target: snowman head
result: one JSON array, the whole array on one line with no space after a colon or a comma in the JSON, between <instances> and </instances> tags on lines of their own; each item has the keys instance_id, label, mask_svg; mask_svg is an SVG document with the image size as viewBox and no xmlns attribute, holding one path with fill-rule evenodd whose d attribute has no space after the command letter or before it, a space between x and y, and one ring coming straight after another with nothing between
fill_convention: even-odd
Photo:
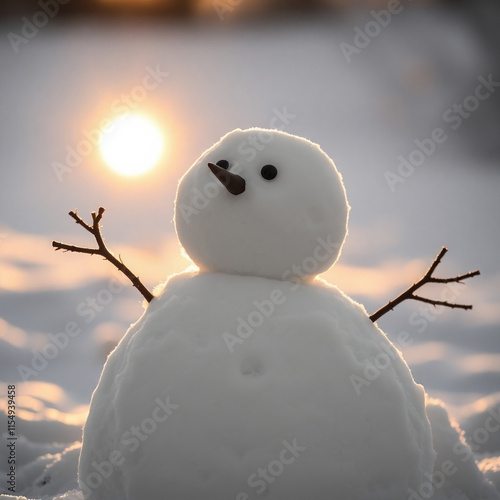
<instances>
[{"instance_id":1,"label":"snowman head","mask_svg":"<svg viewBox=\"0 0 500 500\"><path fill-rule=\"evenodd\" d=\"M338 259L347 231L348 205L342 180L332 160L315 144L303 138L279 131L254 128L245 130L238 129L229 133L204 153L191 167L179 182L176 201L175 222L178 237L186 252L202 271L219 272L258 276L276 279L306 281L329 268Z\"/></svg>"}]
</instances>

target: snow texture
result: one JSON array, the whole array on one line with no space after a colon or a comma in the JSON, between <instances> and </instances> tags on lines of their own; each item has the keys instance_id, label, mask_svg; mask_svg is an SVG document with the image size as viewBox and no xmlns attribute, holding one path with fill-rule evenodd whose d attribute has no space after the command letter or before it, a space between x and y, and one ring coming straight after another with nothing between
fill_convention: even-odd
<instances>
[{"instance_id":1,"label":"snow texture","mask_svg":"<svg viewBox=\"0 0 500 500\"><path fill-rule=\"evenodd\" d=\"M287 275L289 280L296 267L302 264L302 273L312 277L326 270L336 261L345 237L348 207L342 181L331 159L315 144L305 139L282 132L255 128L246 130L236 130L226 135L198 159L181 180L177 194L175 220L178 236L189 256L201 269L281 279ZM246 182L245 192L238 195L229 194L207 166L208 161L214 163L225 159L229 164L229 171L239 174ZM277 168L277 176L270 181L262 177L261 168L270 164ZM321 242L329 248L321 248Z\"/></svg>"},{"instance_id":2,"label":"snow texture","mask_svg":"<svg viewBox=\"0 0 500 500\"><path fill-rule=\"evenodd\" d=\"M452 423L444 406L439 400L429 400L426 408L432 429L434 448L437 454L433 476L428 478L427 484L433 486L435 491L435 498L446 498L481 499L495 499L499 498L498 492L494 485L489 482L479 469L471 449L464 439L463 433L456 424ZM422 485L418 494L425 498L426 487Z\"/></svg>"},{"instance_id":3,"label":"snow texture","mask_svg":"<svg viewBox=\"0 0 500 500\"><path fill-rule=\"evenodd\" d=\"M313 143L282 132L254 129L233 131L203 155L180 181L176 207L189 206L214 178L205 161L226 159L247 182L245 192L234 196L222 186L207 206L198 208L191 218L176 217L180 242L205 271L178 275L167 282L162 294L152 302L143 316L128 332L108 359L93 397L84 433L79 472L80 486L86 495L99 499L138 499L162 492L173 499L226 498L266 493L275 500L307 497L317 499L337 495L353 499L400 499L412 488L417 489L433 469L434 456L423 388L415 383L404 360L384 334L370 320L364 309L332 286L319 280L305 286L297 280L283 281L260 276L288 276L300 262L310 277L335 261L345 237L348 207L342 182L331 160ZM267 143L244 166L237 151L254 137L268 137ZM266 163L278 167L278 175L272 180L261 179L260 170Z\"/></svg>"},{"instance_id":4,"label":"snow texture","mask_svg":"<svg viewBox=\"0 0 500 500\"><path fill-rule=\"evenodd\" d=\"M275 280L218 273L182 274L171 279L160 297L153 301L141 319L132 327L109 358L94 396L85 428L80 466L80 485L97 499L141 499L162 492L169 498L235 498L241 492L250 496L267 492L269 499L306 498L319 499L335 495L353 499L401 499L410 486L417 489L432 469L434 457L429 424L425 414L423 388L415 384L406 363L384 335L368 318L364 310L334 287L321 282L299 286ZM124 462L105 480L99 471L109 468L111 457ZM282 467L276 463L287 444L299 446L296 458L292 453L285 454ZM269 481L257 475L261 468L270 470ZM371 362L381 366L367 374Z\"/></svg>"}]
</instances>

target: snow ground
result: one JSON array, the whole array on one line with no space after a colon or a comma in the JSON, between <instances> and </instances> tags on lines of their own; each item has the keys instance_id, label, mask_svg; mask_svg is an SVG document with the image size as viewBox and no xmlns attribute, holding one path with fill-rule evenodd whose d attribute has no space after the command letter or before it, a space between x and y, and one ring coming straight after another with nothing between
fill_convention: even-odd
<instances>
[{"instance_id":1,"label":"snow ground","mask_svg":"<svg viewBox=\"0 0 500 500\"><path fill-rule=\"evenodd\" d=\"M498 255L499 172L494 137L498 137L495 94L455 131L442 119L446 111L472 94L480 78L497 70L475 33L454 12L409 7L347 64L340 48L342 42L352 43L354 26L362 26L371 18L362 12L338 20L241 26L222 23L213 25L112 27L89 23L47 26L15 55L5 35L1 39L0 108L6 117L1 128L0 269L0 386L4 401L9 383L17 385L18 443L17 493L30 498L79 498L75 489L78 446L89 400L108 350L142 312L139 296L103 263L85 256L56 254L49 245L52 239L89 244L65 214L76 206L82 215L105 205L104 230L108 241L151 287L187 265L180 256L171 221L176 181L198 155L227 131L237 127L266 126L277 112L293 114L284 129L317 142L335 161L344 178L351 208L350 233L340 261L325 277L372 311L420 276L443 244L450 248L439 274L455 274L479 267L483 275L450 292L457 301L474 304L474 311L442 311L405 303L378 323L395 343L402 331L410 333L411 345L400 346L416 378L432 396L441 398L464 429L486 475L499 485L500 432L484 432L486 419L500 410L500 306ZM105 173L95 150L59 182L52 166L54 161L64 161L67 146L76 147L87 132L109 114L116 95L132 90L143 77L147 66L171 73L139 106L165 126L171 149L164 166L147 179L130 182ZM407 157L416 148L415 141L430 137L435 126L445 128L450 137L392 192L383 174L397 171L399 154ZM42 351L70 322L82 331L35 375L23 383L17 366L32 366L34 351ZM87 300L98 297L104 302L95 314L85 313ZM3 23L2 33L19 30L19 19ZM5 413L0 415L0 433L7 429ZM0 492L8 494L2 482Z\"/></svg>"}]
</instances>

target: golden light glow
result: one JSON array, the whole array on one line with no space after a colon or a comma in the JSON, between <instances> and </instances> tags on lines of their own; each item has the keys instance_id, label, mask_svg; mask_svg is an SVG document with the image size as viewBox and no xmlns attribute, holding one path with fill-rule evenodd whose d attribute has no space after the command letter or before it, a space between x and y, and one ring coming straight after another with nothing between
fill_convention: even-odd
<instances>
[{"instance_id":1,"label":"golden light glow","mask_svg":"<svg viewBox=\"0 0 500 500\"><path fill-rule=\"evenodd\" d=\"M160 0L100 0L100 3L107 4L119 4L119 6L125 6L123 5L132 6L147 6L156 4L160 3Z\"/></svg>"},{"instance_id":2,"label":"golden light glow","mask_svg":"<svg viewBox=\"0 0 500 500\"><path fill-rule=\"evenodd\" d=\"M101 136L99 148L102 156L107 165L116 172L125 176L135 176L145 173L157 164L162 154L164 147L164 138L158 126L149 119L144 116L136 114L131 114L124 117L118 117Z\"/></svg>"}]
</instances>

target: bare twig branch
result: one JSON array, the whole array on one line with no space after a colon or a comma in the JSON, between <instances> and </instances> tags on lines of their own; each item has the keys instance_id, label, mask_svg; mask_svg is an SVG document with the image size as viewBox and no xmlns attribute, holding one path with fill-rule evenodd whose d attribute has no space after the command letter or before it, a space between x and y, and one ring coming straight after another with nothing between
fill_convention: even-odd
<instances>
[{"instance_id":1,"label":"bare twig branch","mask_svg":"<svg viewBox=\"0 0 500 500\"><path fill-rule=\"evenodd\" d=\"M100 207L97 213L93 211L91 214L93 222L92 226L81 219L76 210L68 213L74 219L76 223L80 225L93 235L97 243L98 248L89 248L70 245L53 240L52 245L56 251L60 250L80 253L100 255L113 264L118 269L126 275L132 283L144 297L150 303L154 297L152 293L143 285L138 276L134 275L130 270L123 262L121 258L117 259L107 248L104 243L100 228L100 222L105 211L104 207Z\"/></svg>"},{"instance_id":2,"label":"bare twig branch","mask_svg":"<svg viewBox=\"0 0 500 500\"><path fill-rule=\"evenodd\" d=\"M467 310L472 309L473 305L469 305L452 303L445 301L436 300L423 297L416 295L412 295L412 299L423 302L431 304L436 306L440 305L452 308L459 308Z\"/></svg>"},{"instance_id":3,"label":"bare twig branch","mask_svg":"<svg viewBox=\"0 0 500 500\"><path fill-rule=\"evenodd\" d=\"M431 299L419 296L413 293L426 283L440 283L461 282L466 279L479 275L480 271L478 270L450 278L436 278L431 276L448 250L444 246L423 277L418 281L397 297L389 302L369 317L374 322L400 303L407 299L411 299L431 304L435 306L439 305L453 308L472 309L472 305L456 304L445 301Z\"/></svg>"}]
</instances>

